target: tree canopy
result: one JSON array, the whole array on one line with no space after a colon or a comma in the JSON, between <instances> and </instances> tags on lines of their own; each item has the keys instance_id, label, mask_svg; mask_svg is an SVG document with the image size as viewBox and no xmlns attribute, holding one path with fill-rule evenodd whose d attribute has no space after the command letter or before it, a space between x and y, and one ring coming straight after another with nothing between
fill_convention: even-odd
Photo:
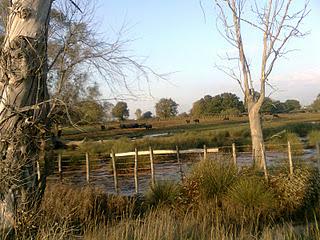
<instances>
[{"instance_id":1,"label":"tree canopy","mask_svg":"<svg viewBox=\"0 0 320 240\"><path fill-rule=\"evenodd\" d=\"M268 97L266 97L262 105L261 110L262 113L268 113L272 114L283 113L287 113L297 111L301 109L301 105L299 101L294 99L289 99L284 102L278 101L280 100L274 100Z\"/></svg>"},{"instance_id":2,"label":"tree canopy","mask_svg":"<svg viewBox=\"0 0 320 240\"><path fill-rule=\"evenodd\" d=\"M158 103L156 103L155 107L156 111L156 115L161 118L168 118L176 116L178 112L178 106L179 106L175 101L170 98L161 98Z\"/></svg>"},{"instance_id":3,"label":"tree canopy","mask_svg":"<svg viewBox=\"0 0 320 240\"><path fill-rule=\"evenodd\" d=\"M207 116L221 114L230 113L243 112L244 111L244 107L243 103L239 98L238 96L232 93L223 93L218 95L211 97L213 96L207 95L205 96L199 100L193 103L193 106L191 110L191 114L194 116Z\"/></svg>"},{"instance_id":4,"label":"tree canopy","mask_svg":"<svg viewBox=\"0 0 320 240\"><path fill-rule=\"evenodd\" d=\"M318 95L311 105L311 109L315 111L320 111L320 94L318 94Z\"/></svg>"},{"instance_id":5,"label":"tree canopy","mask_svg":"<svg viewBox=\"0 0 320 240\"><path fill-rule=\"evenodd\" d=\"M147 111L143 113L141 117L141 119L148 119L152 118L152 112L151 111Z\"/></svg>"},{"instance_id":6,"label":"tree canopy","mask_svg":"<svg viewBox=\"0 0 320 240\"><path fill-rule=\"evenodd\" d=\"M119 119L119 120L123 120L128 117L129 117L129 110L126 102L120 101L121 102L117 102L117 103L112 110L112 112L113 116Z\"/></svg>"}]
</instances>

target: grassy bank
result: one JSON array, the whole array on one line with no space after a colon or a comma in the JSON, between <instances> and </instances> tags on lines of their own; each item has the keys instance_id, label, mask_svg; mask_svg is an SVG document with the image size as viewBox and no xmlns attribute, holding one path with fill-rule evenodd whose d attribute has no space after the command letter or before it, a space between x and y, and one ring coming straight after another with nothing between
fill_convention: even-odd
<instances>
[{"instance_id":1,"label":"grassy bank","mask_svg":"<svg viewBox=\"0 0 320 240\"><path fill-rule=\"evenodd\" d=\"M246 146L251 145L250 132L247 126L242 126L238 127L226 128L216 130L196 131L190 131L181 133L177 133L170 136L153 138L147 137L133 140L126 137L123 137L119 139L100 141L88 141L80 145L80 152L89 152L95 154L103 153L110 154L112 148L116 152L121 152L134 151L135 147L141 150L148 150L150 145L155 149L175 149L177 145L182 149L201 148L205 145L212 147L220 147L231 146L234 142L238 147L237 151L248 150ZM294 145L297 146L297 151L302 151L303 146L300 137L307 137L311 132L315 133L311 135L313 143L317 136L315 135L316 131L320 129L320 124L304 123L289 123L289 124L276 127L271 126L264 129L264 134L267 145L275 145L271 150L283 150L283 146L277 149L277 146L284 145L289 141Z\"/></svg>"}]
</instances>

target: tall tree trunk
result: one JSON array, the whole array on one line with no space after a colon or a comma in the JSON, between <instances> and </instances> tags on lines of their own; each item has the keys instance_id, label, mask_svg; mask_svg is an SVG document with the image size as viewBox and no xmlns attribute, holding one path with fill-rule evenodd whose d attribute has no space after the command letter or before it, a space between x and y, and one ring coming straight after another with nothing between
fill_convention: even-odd
<instances>
[{"instance_id":1,"label":"tall tree trunk","mask_svg":"<svg viewBox=\"0 0 320 240\"><path fill-rule=\"evenodd\" d=\"M259 168L263 168L262 154L261 147L262 145L264 148L264 142L262 129L261 122L260 107L258 107L256 103L251 103L253 104L249 104L248 112L250 129L252 142L252 152L254 159L255 166Z\"/></svg>"},{"instance_id":2,"label":"tall tree trunk","mask_svg":"<svg viewBox=\"0 0 320 240\"><path fill-rule=\"evenodd\" d=\"M5 38L0 57L0 126L0 234L6 234L19 227L16 218L20 213L28 211L37 201L41 194L36 172L36 164L39 159L41 137L45 133L47 124L46 119L48 108L48 94L46 82L47 74L47 35L50 11L52 0L14 0L9 15Z\"/></svg>"}]
</instances>

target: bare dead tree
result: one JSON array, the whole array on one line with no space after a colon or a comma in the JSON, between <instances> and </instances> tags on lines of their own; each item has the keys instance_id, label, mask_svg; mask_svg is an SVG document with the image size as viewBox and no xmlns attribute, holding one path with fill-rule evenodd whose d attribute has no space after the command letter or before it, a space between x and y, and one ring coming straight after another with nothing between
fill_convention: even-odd
<instances>
[{"instance_id":1,"label":"bare dead tree","mask_svg":"<svg viewBox=\"0 0 320 240\"><path fill-rule=\"evenodd\" d=\"M227 54L225 59L229 61L236 61L238 69L222 66L218 66L219 69L238 82L241 89L244 95L246 106L248 111L252 142L252 149L257 167L263 167L261 146L264 146L264 142L260 114L260 109L264 101L266 93L266 85L269 85L269 79L274 68L279 59L290 52L287 48L290 39L303 37L307 34L300 31L301 23L309 13L308 6L308 1L303 2L303 6L299 6L291 0L245 1L247 0L214 0L218 10L218 20L219 30L224 39L233 47L237 50L236 56L231 56ZM261 53L255 51L255 59L251 61L249 52L250 44L246 39L250 35L256 36L255 34L261 35ZM255 91L254 87L257 82L259 86L259 90ZM256 60L258 56L260 59L260 63Z\"/></svg>"},{"instance_id":2,"label":"bare dead tree","mask_svg":"<svg viewBox=\"0 0 320 240\"><path fill-rule=\"evenodd\" d=\"M16 222L16 217L18 213L28 212L33 201L39 193L39 182L36 173L36 163L39 157L40 139L41 134L45 132L48 107L48 94L46 81L48 68L47 65L47 36L49 20L49 16L52 0L15 0L10 7L6 27L6 33L0 56L0 73L1 77L0 88L0 182L0 234L5 234L18 227L19 222Z\"/></svg>"}]
</instances>

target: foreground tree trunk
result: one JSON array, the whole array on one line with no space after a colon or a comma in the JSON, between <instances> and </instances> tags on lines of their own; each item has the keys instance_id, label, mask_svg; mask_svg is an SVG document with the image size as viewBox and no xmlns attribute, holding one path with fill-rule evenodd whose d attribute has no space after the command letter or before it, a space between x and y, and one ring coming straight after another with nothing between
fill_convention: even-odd
<instances>
[{"instance_id":1,"label":"foreground tree trunk","mask_svg":"<svg viewBox=\"0 0 320 240\"><path fill-rule=\"evenodd\" d=\"M0 132L0 237L7 234L20 227L16 217L34 207L41 194L41 189L37 175L36 166L39 159L41 137L46 131L47 124L46 119L48 108L48 94L46 82L47 70L47 35L49 16L52 0L15 0L11 6L7 24L6 34L0 57Z\"/></svg>"},{"instance_id":2,"label":"foreground tree trunk","mask_svg":"<svg viewBox=\"0 0 320 240\"><path fill-rule=\"evenodd\" d=\"M251 104L248 105L250 106L248 109L249 123L251 135L252 145L252 152L255 166L259 168L263 168L264 164L262 160L262 151L261 146L264 147L264 141L262 128L261 123L261 116L259 110L255 105L251 106Z\"/></svg>"}]
</instances>

